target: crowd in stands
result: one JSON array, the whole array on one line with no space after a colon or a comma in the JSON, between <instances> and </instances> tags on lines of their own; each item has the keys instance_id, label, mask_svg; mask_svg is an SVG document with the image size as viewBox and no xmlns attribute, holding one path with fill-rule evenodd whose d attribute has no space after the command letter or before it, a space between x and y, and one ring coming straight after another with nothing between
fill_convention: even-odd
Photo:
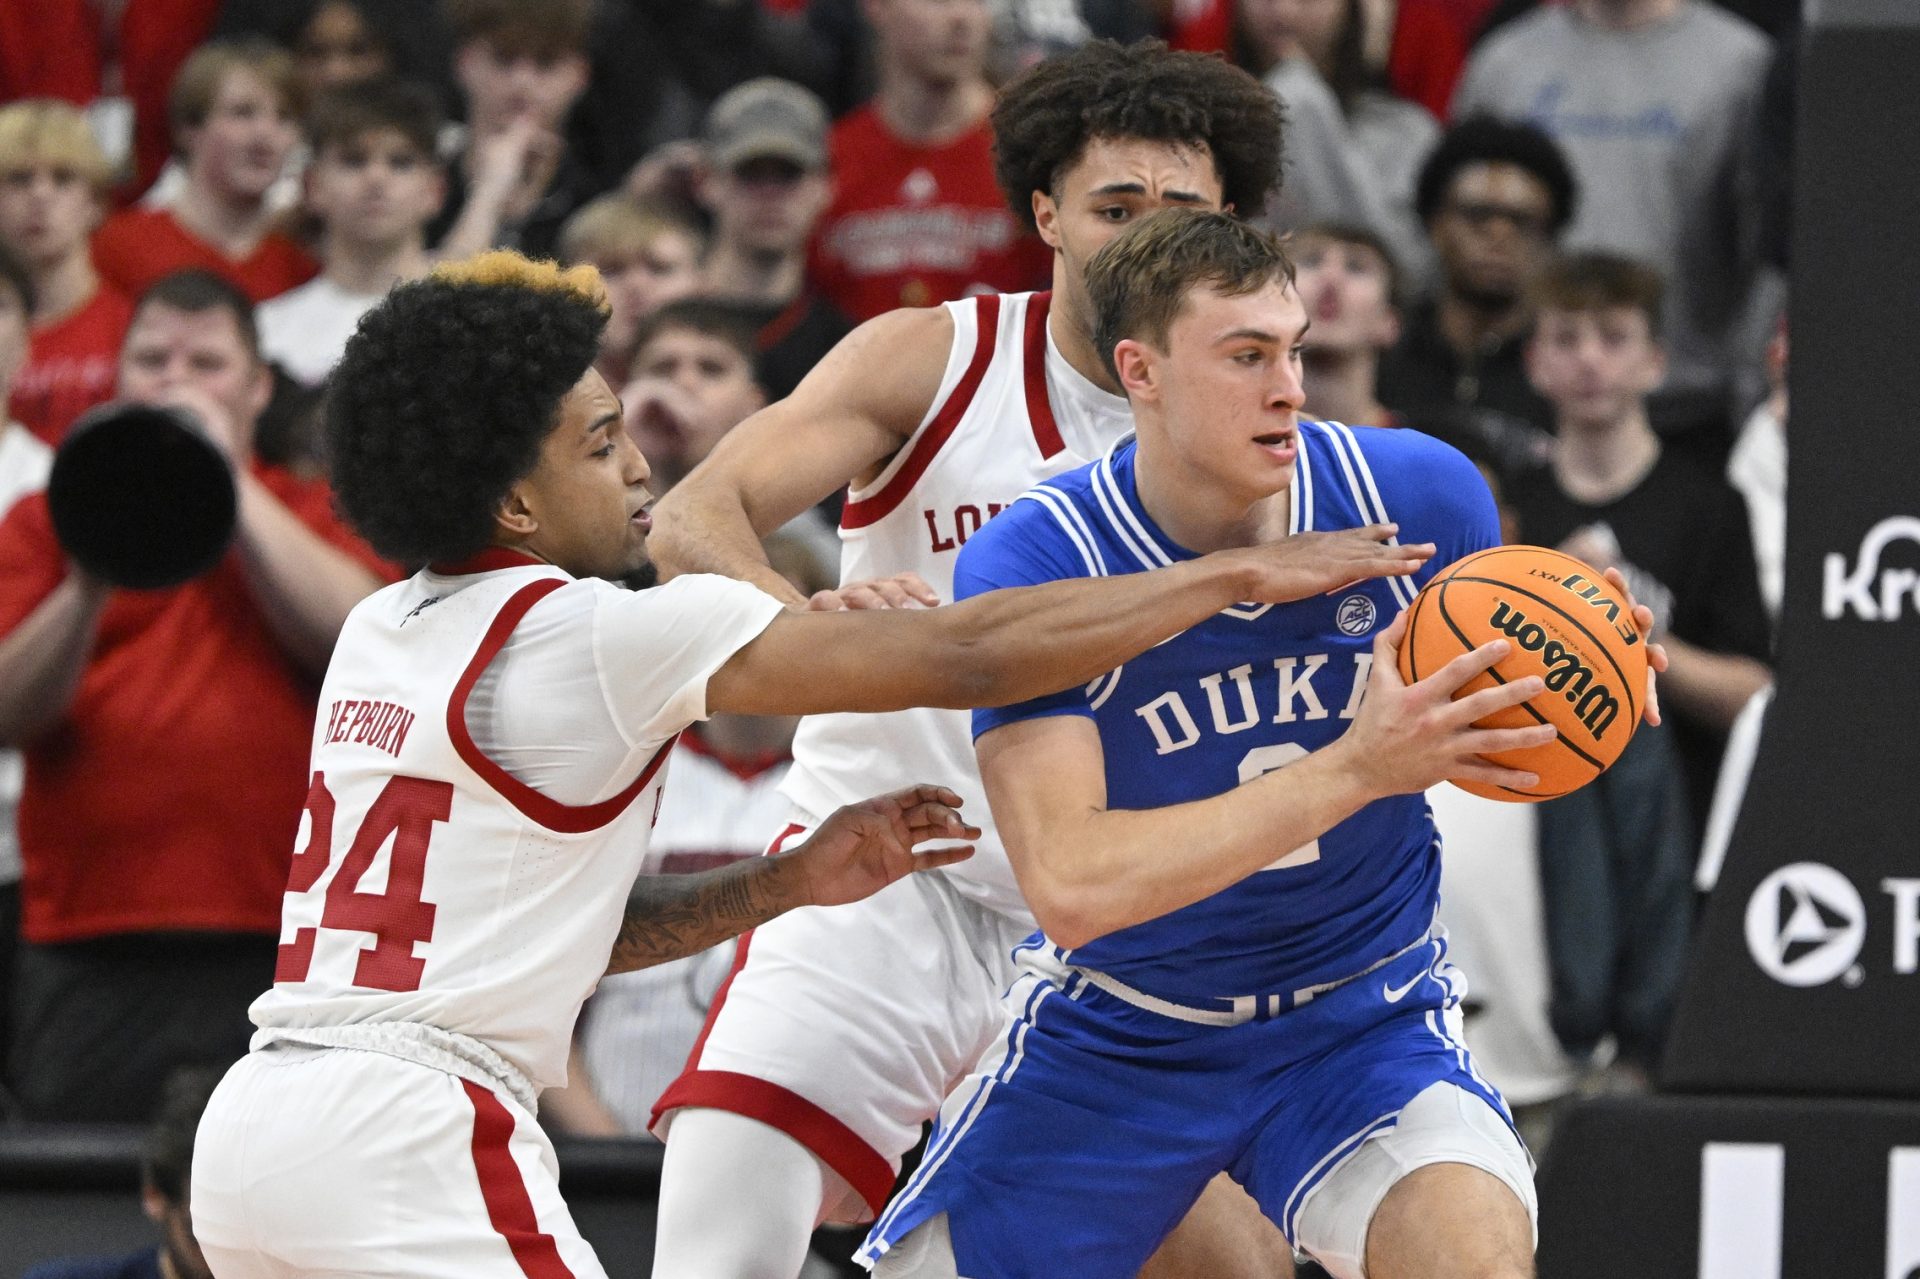
<instances>
[{"instance_id":1,"label":"crowd in stands","mask_svg":"<svg viewBox=\"0 0 1920 1279\"><path fill-rule=\"evenodd\" d=\"M247 1047L246 1005L273 980L286 867L302 833L317 683L343 615L366 593L416 567L380 562L332 512L314 425L330 374L362 314L438 260L498 246L598 267L613 301L599 364L664 488L688 473L738 421L791 391L853 326L892 308L1047 286L1050 254L999 193L988 117L997 85L1052 52L1087 40L1156 38L1221 54L1270 86L1287 108L1285 178L1264 221L1289 239L1307 311L1308 415L1437 434L1478 461L1501 500L1508 536L1623 568L1671 651L1664 730L1642 730L1616 769L1583 792L1515 814L1461 816L1463 847L1497 829L1528 873L1449 885L1450 895L1537 894L1548 1018L1569 1082L1608 1063L1630 1084L1654 1069L1697 910L1691 881L1728 731L1764 687L1780 593L1785 469L1784 171L1795 5L1775 0L132 0L0 0L0 747L0 1113L36 1120L147 1120L177 1068L222 1065ZM62 552L42 492L54 452L89 409L113 399L184 407L202 420L241 478L235 547L213 571L169 591L125 592L88 577ZM728 963L721 952L607 982L582 1019L572 1086L549 1096L547 1117L571 1132L634 1134L685 1054ZM654 842L657 870L699 869L760 852L783 820L778 785L793 725L717 718L684 740ZM832 509L782 530L776 563L807 592L837 576ZM1491 1007L1503 980L1475 971Z\"/></svg>"}]
</instances>

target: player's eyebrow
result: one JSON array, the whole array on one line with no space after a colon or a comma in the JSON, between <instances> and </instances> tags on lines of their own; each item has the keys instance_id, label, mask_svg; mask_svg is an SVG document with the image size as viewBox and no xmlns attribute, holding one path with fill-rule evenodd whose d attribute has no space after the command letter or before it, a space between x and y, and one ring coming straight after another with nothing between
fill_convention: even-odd
<instances>
[{"instance_id":1,"label":"player's eyebrow","mask_svg":"<svg viewBox=\"0 0 1920 1279\"><path fill-rule=\"evenodd\" d=\"M601 415L588 424L583 434L589 437L603 430L620 419L622 410L616 409Z\"/></svg>"},{"instance_id":2,"label":"player's eyebrow","mask_svg":"<svg viewBox=\"0 0 1920 1279\"><path fill-rule=\"evenodd\" d=\"M1090 196L1114 195L1147 195L1146 185L1138 182L1114 182L1092 189ZM1204 197L1194 192L1168 190L1163 192L1163 198L1176 203L1201 204L1205 203Z\"/></svg>"},{"instance_id":3,"label":"player's eyebrow","mask_svg":"<svg viewBox=\"0 0 1920 1279\"><path fill-rule=\"evenodd\" d=\"M1223 345L1234 341L1247 340L1268 344L1280 345L1282 341L1281 337L1272 331L1249 327L1242 327L1228 331L1215 340L1217 345ZM1297 344L1312 326L1309 318L1301 327L1291 343L1286 345Z\"/></svg>"}]
</instances>

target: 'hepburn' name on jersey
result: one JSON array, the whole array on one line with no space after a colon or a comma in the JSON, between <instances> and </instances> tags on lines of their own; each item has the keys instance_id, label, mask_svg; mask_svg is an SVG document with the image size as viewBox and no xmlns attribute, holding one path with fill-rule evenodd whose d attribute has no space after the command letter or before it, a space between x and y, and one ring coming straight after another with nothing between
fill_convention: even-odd
<instances>
[{"instance_id":1,"label":"'hepburn' name on jersey","mask_svg":"<svg viewBox=\"0 0 1920 1279\"><path fill-rule=\"evenodd\" d=\"M417 716L414 712L398 704L382 700L335 699L329 707L326 730L321 744L328 745L346 742L369 745L397 757Z\"/></svg>"}]
</instances>

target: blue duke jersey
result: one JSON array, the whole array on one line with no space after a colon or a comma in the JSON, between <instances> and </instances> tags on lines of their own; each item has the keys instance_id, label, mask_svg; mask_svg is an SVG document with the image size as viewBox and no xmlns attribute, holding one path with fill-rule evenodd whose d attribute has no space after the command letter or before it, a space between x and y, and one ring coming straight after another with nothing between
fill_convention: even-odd
<instances>
[{"instance_id":1,"label":"blue duke jersey","mask_svg":"<svg viewBox=\"0 0 1920 1279\"><path fill-rule=\"evenodd\" d=\"M1436 543L1436 554L1413 579L1376 579L1293 604L1230 608L1085 687L1008 707L974 712L974 735L1027 718L1066 714L1091 717L1103 744L1109 807L1143 809L1178 805L1224 792L1332 742L1353 721L1367 682L1374 638L1436 572L1462 557L1500 542L1495 504L1479 471L1456 450L1417 432L1301 421L1289 532L1332 531L1392 520L1402 541ZM1299 992L1355 974L1427 937L1437 907L1440 843L1423 795L1376 801L1302 849L1275 848L1273 865L1202 901L1055 956L1159 999L1207 1007L1256 997L1241 992ZM1129 436L1100 460L1035 487L966 544L956 568L956 597L1067 578L1138 572L1195 557L1158 528L1136 496L1134 442Z\"/></svg>"}]
</instances>

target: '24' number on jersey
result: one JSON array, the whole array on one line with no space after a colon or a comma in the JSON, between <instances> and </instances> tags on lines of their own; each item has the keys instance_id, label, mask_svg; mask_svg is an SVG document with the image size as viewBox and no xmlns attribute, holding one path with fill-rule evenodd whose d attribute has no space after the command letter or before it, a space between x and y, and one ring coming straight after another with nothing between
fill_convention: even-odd
<instances>
[{"instance_id":1,"label":"'24' number on jersey","mask_svg":"<svg viewBox=\"0 0 1920 1279\"><path fill-rule=\"evenodd\" d=\"M418 990L426 962L413 954L415 944L431 940L437 907L421 899L425 862L434 824L448 821L454 789L449 782L397 776L390 779L366 814L340 867L326 889L320 928L371 933L375 944L360 950L353 981L355 986L398 992ZM311 824L306 846L294 856L289 873L288 893L306 893L323 877L331 859L336 805L321 772L314 773L304 808ZM311 964L318 930L307 926L278 948L275 983L305 981ZM393 848L384 893L361 892L357 887L390 836Z\"/></svg>"}]
</instances>

